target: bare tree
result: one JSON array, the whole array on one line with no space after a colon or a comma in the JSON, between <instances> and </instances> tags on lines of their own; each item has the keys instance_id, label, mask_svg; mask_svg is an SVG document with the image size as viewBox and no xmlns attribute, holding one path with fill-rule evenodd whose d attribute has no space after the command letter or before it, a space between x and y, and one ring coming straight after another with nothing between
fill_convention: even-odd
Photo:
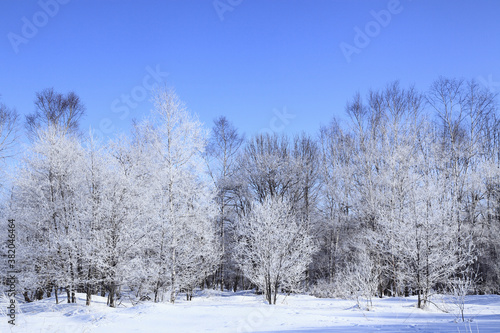
<instances>
[{"instance_id":1,"label":"bare tree","mask_svg":"<svg viewBox=\"0 0 500 333\"><path fill-rule=\"evenodd\" d=\"M0 102L0 160L2 160L12 156L14 154L13 149L15 142L18 137L17 127L18 123L18 115L16 111L7 107L7 106Z\"/></svg>"},{"instance_id":2,"label":"bare tree","mask_svg":"<svg viewBox=\"0 0 500 333\"><path fill-rule=\"evenodd\" d=\"M246 145L244 155L240 162L242 171L246 182L250 191L255 199L261 202L268 196L286 198L294 205L298 199L298 195L296 191L299 181L296 176L296 170L289 139L283 135L277 135L261 134L251 139Z\"/></svg>"},{"instance_id":3,"label":"bare tree","mask_svg":"<svg viewBox=\"0 0 500 333\"><path fill-rule=\"evenodd\" d=\"M214 120L214 124L206 150L205 158L207 163L209 174L217 189L216 199L219 211L217 220L221 247L221 260L218 272L221 291L223 291L225 282L225 270L227 263L230 259L226 254L226 244L230 238L226 236L227 224L232 222L230 210L231 204L235 202L232 194L234 187L237 157L240 148L245 138L238 133L237 129L223 116Z\"/></svg>"},{"instance_id":4,"label":"bare tree","mask_svg":"<svg viewBox=\"0 0 500 333\"><path fill-rule=\"evenodd\" d=\"M53 88L48 88L37 93L34 102L36 109L33 113L26 116L25 125L28 137L32 140L37 136L37 131L41 128L49 126L56 126L65 133L70 133L74 134L78 133L79 122L81 118L85 113L85 107L78 96L74 92L70 92L65 95L55 92Z\"/></svg>"}]
</instances>

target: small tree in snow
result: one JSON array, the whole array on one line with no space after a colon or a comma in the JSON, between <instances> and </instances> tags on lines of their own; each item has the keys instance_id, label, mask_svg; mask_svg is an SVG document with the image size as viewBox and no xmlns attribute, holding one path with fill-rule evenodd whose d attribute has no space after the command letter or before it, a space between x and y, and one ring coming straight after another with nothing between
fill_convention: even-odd
<instances>
[{"instance_id":1,"label":"small tree in snow","mask_svg":"<svg viewBox=\"0 0 500 333\"><path fill-rule=\"evenodd\" d=\"M451 299L456 308L458 312L456 313L457 321L465 322L464 310L465 312L465 297L471 292L472 292L477 282L477 276L475 273L468 271L464 271L461 275L455 278L450 281Z\"/></svg>"},{"instance_id":2,"label":"small tree in snow","mask_svg":"<svg viewBox=\"0 0 500 333\"><path fill-rule=\"evenodd\" d=\"M307 267L316 248L302 223L295 217L292 209L289 204L281 199L267 197L261 202L253 204L250 213L241 219L236 227L237 244L235 250L235 256L244 275L260 289L264 291L266 299L270 304L276 304L277 294L281 288L290 291L297 287L298 283L304 280Z\"/></svg>"}]
</instances>

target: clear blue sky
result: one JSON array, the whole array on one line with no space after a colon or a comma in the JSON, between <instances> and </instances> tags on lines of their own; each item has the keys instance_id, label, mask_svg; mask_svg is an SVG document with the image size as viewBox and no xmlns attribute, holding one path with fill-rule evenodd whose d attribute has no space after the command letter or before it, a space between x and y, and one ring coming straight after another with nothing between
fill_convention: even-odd
<instances>
[{"instance_id":1,"label":"clear blue sky","mask_svg":"<svg viewBox=\"0 0 500 333\"><path fill-rule=\"evenodd\" d=\"M405 85L414 83L418 89L425 90L439 75L490 80L490 88L500 90L500 1L397 1L227 0L172 0L168 1L66 0L56 8L53 0L30 1L2 0L0 4L0 100L23 115L32 112L35 92L51 86L60 92L76 91L87 107L87 115L82 124L83 128L93 127L104 131L106 135L128 130L131 119L141 119L152 107L148 97L142 95L155 80L149 72L159 69L162 73L157 79L174 88L185 103L209 127L216 116L224 115L249 136L268 128L289 133L307 132L315 135L321 123L326 125L334 115L343 118L346 101L358 91L365 93L371 88L383 88L387 82L398 79ZM340 45L357 47L357 52L346 58ZM281 120L273 112L284 110L295 117ZM359 29L368 35L369 41L357 36ZM371 13L384 10L378 20ZM134 94L127 103L123 96ZM38 31L29 30L32 24Z\"/></svg>"}]
</instances>

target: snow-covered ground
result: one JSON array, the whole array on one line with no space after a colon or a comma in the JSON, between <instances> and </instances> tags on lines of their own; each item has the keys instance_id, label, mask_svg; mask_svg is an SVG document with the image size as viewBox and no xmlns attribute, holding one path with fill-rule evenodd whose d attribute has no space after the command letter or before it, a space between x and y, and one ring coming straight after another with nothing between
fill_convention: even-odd
<instances>
[{"instance_id":1,"label":"snow-covered ground","mask_svg":"<svg viewBox=\"0 0 500 333\"><path fill-rule=\"evenodd\" d=\"M453 305L443 303L443 298L435 296L436 305L449 313L442 311L435 307L427 310L416 309L416 298L394 298L374 299L372 311L360 311L354 301L333 299L320 299L304 295L280 296L277 306L266 305L262 297L249 292L205 292L200 293L190 302L180 298L176 304L147 302L134 306L124 302L116 309L107 308L105 298L93 296L93 304L89 307L85 306L84 295L79 295L77 304L54 304L54 298L19 306L21 313L17 314L15 328L8 324L5 314L5 302L1 305L3 314L0 324L0 332L56 333L61 332L75 333L92 332L100 333L143 332L286 332L290 333L337 332L500 332L500 295L468 296L466 302L466 322L456 322L457 312Z\"/></svg>"}]
</instances>

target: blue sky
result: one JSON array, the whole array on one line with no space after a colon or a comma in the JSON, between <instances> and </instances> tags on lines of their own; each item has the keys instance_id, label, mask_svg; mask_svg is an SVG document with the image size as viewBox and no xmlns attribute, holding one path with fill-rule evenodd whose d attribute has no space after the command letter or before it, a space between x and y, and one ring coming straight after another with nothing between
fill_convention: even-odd
<instances>
[{"instance_id":1,"label":"blue sky","mask_svg":"<svg viewBox=\"0 0 500 333\"><path fill-rule=\"evenodd\" d=\"M129 1L107 0L46 0L34 1L2 0L0 4L0 87L1 101L24 115L34 111L33 100L36 92L51 86L60 92L75 91L87 107L87 116L82 122L82 128L94 127L108 137L128 129L133 118L141 119L151 108L149 89L153 83L160 82L174 88L185 103L209 128L214 117L224 115L248 136L268 130L292 134L304 131L313 135L334 116L344 118L345 103L359 90L363 95L371 88L383 88L388 82L398 79L405 85L414 83L418 89L425 90L439 76L474 78L500 92L500 1L390 1L206 0ZM356 48L356 52L345 57L345 45Z\"/></svg>"}]
</instances>

